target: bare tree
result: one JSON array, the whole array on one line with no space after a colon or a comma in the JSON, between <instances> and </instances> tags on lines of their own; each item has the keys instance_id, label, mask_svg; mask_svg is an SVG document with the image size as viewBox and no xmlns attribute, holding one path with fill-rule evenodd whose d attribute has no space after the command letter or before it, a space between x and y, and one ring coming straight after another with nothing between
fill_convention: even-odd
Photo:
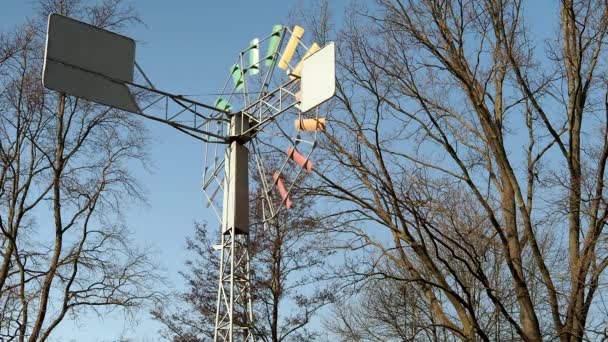
<instances>
[{"instance_id":1,"label":"bare tree","mask_svg":"<svg viewBox=\"0 0 608 342\"><path fill-rule=\"evenodd\" d=\"M3 258L0 267L0 337L4 340L45 341L65 317L90 311L100 313L116 308L132 310L161 296L152 287L157 270L148 257L149 251L134 248L128 238L128 232L121 217L122 209L128 201L143 200L142 192L136 180L128 171L127 164L138 161L146 163L146 134L140 122L126 113L43 89L40 78L45 19L49 12L56 12L88 21L95 25L115 30L136 20L133 10L116 0L90 5L76 1L42 1L38 3L40 17L23 26L14 40L16 48L5 60L7 72L3 77L6 87L0 98L0 215L1 243Z\"/></svg>"},{"instance_id":2,"label":"bare tree","mask_svg":"<svg viewBox=\"0 0 608 342\"><path fill-rule=\"evenodd\" d=\"M448 332L452 340L544 340L579 341L604 337L607 330L604 307L608 253L605 227L608 209L604 196L605 169L608 156L608 109L604 59L608 26L608 6L605 1L560 1L557 5L559 31L542 46L526 21L532 20L521 0L448 1L426 0L413 1L381 0L371 7L354 6L339 34L338 98L328 107L332 120L324 146L326 161L317 192L335 203L329 213L337 233L351 237L344 247L386 259L343 268L358 283L379 275L396 277L419 292L436 327ZM400 268L398 273L386 274L386 263Z\"/></svg>"},{"instance_id":3,"label":"bare tree","mask_svg":"<svg viewBox=\"0 0 608 342\"><path fill-rule=\"evenodd\" d=\"M282 342L293 341L314 341L318 336L318 332L309 328L314 317L322 307L332 302L334 297L323 278L323 269L331 252L324 248L324 232L314 209L314 198L296 192L292 193L293 207L289 210L281 211L277 218L264 223L261 204L264 196L260 187L252 191L251 207L250 248L254 310L254 330L256 338L262 341ZM187 240L187 248L194 253L194 258L187 263L188 270L182 274L187 284L188 292L179 295L179 302L172 311L160 308L154 311L153 315L165 326L164 336L175 341L204 341L213 339L217 294L217 271L219 267L219 254L212 247L215 237L209 238L207 226L196 224L194 238Z\"/></svg>"},{"instance_id":4,"label":"bare tree","mask_svg":"<svg viewBox=\"0 0 608 342\"><path fill-rule=\"evenodd\" d=\"M217 277L219 266L219 257L212 247L214 240L208 236L208 226L197 223L195 227L194 236L186 240L186 249L193 254L193 259L186 262L187 271L181 273L186 284L187 292L175 294L171 301L173 305L155 308L152 312L152 316L164 326L162 336L173 341L195 342L213 340L214 324L216 306L217 286Z\"/></svg>"},{"instance_id":5,"label":"bare tree","mask_svg":"<svg viewBox=\"0 0 608 342\"><path fill-rule=\"evenodd\" d=\"M403 270L397 265L385 265L376 267L377 272L372 276L368 274L360 274L366 280L357 282L356 290L359 295L351 295L334 307L331 317L325 324L327 329L344 340L353 341L406 341L413 340L436 341L448 341L454 339L447 329L437 325L428 301L418 287L407 281L407 276L403 276ZM378 259L386 260L379 255L365 258L358 262L373 262Z\"/></svg>"},{"instance_id":6,"label":"bare tree","mask_svg":"<svg viewBox=\"0 0 608 342\"><path fill-rule=\"evenodd\" d=\"M294 203L291 209L280 211L277 218L265 223L259 221L252 225L252 247L255 252L254 257L256 261L253 270L254 299L256 303L256 312L259 323L256 327L256 336L262 340L271 342L304 341L314 341L318 336L317 331L309 329L312 319L320 309L334 300L333 292L324 281L324 267L328 265L328 257L334 253L328 248L325 240L327 236L315 210L315 199L304 192L298 193L298 185L290 196ZM261 206L255 206L253 217L263 217ZM255 203L260 203L263 196L260 189Z\"/></svg>"}]
</instances>

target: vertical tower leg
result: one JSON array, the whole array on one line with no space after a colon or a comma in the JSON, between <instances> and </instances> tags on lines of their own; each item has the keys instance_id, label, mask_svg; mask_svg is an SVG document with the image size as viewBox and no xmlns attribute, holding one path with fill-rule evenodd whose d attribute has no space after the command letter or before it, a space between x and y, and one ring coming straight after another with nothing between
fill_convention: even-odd
<instances>
[{"instance_id":1,"label":"vertical tower leg","mask_svg":"<svg viewBox=\"0 0 608 342\"><path fill-rule=\"evenodd\" d=\"M214 342L235 342L239 341L254 342L253 329L253 315L250 271L249 238L248 234L235 234L235 230L231 229L222 235L220 262L220 268L214 338Z\"/></svg>"},{"instance_id":2,"label":"vertical tower leg","mask_svg":"<svg viewBox=\"0 0 608 342\"><path fill-rule=\"evenodd\" d=\"M249 239L249 204L248 181L248 151L240 142L235 140L228 147L226 151L225 164L223 220L221 243L220 266L214 337L214 342L253 342L253 315L250 270Z\"/></svg>"}]
</instances>

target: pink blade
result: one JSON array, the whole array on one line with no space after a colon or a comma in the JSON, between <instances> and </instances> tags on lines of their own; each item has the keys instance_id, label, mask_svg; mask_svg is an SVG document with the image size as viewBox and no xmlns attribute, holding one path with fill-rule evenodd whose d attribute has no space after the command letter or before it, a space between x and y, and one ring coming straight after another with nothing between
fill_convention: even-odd
<instances>
[{"instance_id":1,"label":"pink blade","mask_svg":"<svg viewBox=\"0 0 608 342\"><path fill-rule=\"evenodd\" d=\"M276 183L277 183L277 187L278 189L283 202L285 203L286 208L290 209L292 205L292 202L288 196L288 193L281 178L279 172L274 172L273 177Z\"/></svg>"},{"instance_id":2,"label":"pink blade","mask_svg":"<svg viewBox=\"0 0 608 342\"><path fill-rule=\"evenodd\" d=\"M294 161L297 164L304 169L309 173L313 172L312 171L312 161L309 160L297 151L292 147L289 147L287 151L288 157Z\"/></svg>"}]
</instances>

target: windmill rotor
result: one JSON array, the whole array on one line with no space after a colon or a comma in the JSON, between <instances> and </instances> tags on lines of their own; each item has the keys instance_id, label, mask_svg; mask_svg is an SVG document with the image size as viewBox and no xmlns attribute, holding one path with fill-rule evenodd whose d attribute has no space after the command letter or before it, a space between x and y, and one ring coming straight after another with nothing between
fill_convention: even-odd
<instances>
[{"instance_id":1,"label":"windmill rotor","mask_svg":"<svg viewBox=\"0 0 608 342\"><path fill-rule=\"evenodd\" d=\"M215 103L221 109L242 108L227 115L232 120L231 135L248 146L265 195L263 221L272 220L281 209L287 209L293 204L289 196L293 190L295 182L305 173L311 173L313 163L310 157L316 146L318 134L325 126L325 119L319 116L318 105L334 93L334 48L332 42L322 49L318 44L313 43L307 46L303 39L304 29L296 25L293 29L279 25L275 25L270 35L263 39L252 39L249 47L240 52L220 93L224 95L216 99ZM206 195L209 207L213 207L217 217L221 219L222 203L219 199L224 191L225 167L223 157L224 149L215 147L205 150L205 164L203 176L203 189ZM332 70L329 77L324 77L321 82L330 82L330 95L322 94L313 107L302 112L300 105L303 101L302 88L305 82L321 88L328 85L319 85L319 80L311 79L314 75L306 78L307 61L317 53L327 55L321 64L330 66ZM276 161L276 165L270 169L258 159L272 157ZM280 195L281 200L278 204L273 193ZM311 74L317 71L318 65L313 65ZM262 59L259 52L265 52Z\"/></svg>"}]
</instances>

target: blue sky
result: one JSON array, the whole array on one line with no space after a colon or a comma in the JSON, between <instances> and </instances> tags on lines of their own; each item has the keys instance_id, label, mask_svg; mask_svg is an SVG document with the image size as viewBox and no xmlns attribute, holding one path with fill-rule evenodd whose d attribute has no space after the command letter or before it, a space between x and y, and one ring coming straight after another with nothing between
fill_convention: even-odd
<instances>
[{"instance_id":1,"label":"blue sky","mask_svg":"<svg viewBox=\"0 0 608 342\"><path fill-rule=\"evenodd\" d=\"M137 60L158 88L172 92L190 94L212 93L219 91L237 54L252 38L266 36L274 24L287 22L289 10L299 5L310 6L312 2L266 0L262 1L225 1L181 0L165 1L133 0L132 4L137 8L145 24L123 32L137 40ZM201 143L161 124L148 122L151 135L150 153L154 164L151 173L135 169L148 193L149 205L133 207L129 212L127 221L137 243L158 250L157 260L175 287L181 287L181 279L177 274L188 256L185 250L185 237L193 233L193 221L206 221L215 226L215 217L205 206L201 185L203 151ZM102 318L90 316L64 322L58 331L56 341L87 341L110 340L123 334L138 340L156 340L158 325L144 312L136 318L139 324L131 328L124 324L121 315ZM8 29L32 15L32 1L18 0L4 0L0 17L0 30ZM546 35L551 35L556 26L546 21L555 13L545 13L549 0L527 2L529 23L538 32L537 25L543 28ZM347 0L331 0L332 12L339 17L344 11Z\"/></svg>"},{"instance_id":2,"label":"blue sky","mask_svg":"<svg viewBox=\"0 0 608 342\"><path fill-rule=\"evenodd\" d=\"M240 50L244 48L252 38L267 36L274 24L287 23L289 10L299 5L309 6L311 2L265 0L261 1L208 1L182 0L164 1L132 0L132 5L136 7L146 25L127 29L124 33L137 41L137 60L158 88L176 93L195 94L219 92L228 74L228 70ZM185 238L192 233L194 221L206 221L215 226L216 218L205 206L201 185L203 150L200 142L159 123L149 122L147 126L152 138L150 149L153 164L152 171L134 170L147 190L149 205L131 207L126 220L137 244L159 250L157 260L175 287L180 287L182 281L178 274L188 256L185 250ZM111 340L122 335L145 341L156 340L158 325L144 312L135 318L140 324L131 328L124 324L122 316L104 317L80 317L75 321L65 321L58 330L54 341L92 341ZM0 16L0 30L10 29L33 15L33 1L19 0L3 0ZM346 1L332 1L331 5L337 15L342 14Z\"/></svg>"}]
</instances>

